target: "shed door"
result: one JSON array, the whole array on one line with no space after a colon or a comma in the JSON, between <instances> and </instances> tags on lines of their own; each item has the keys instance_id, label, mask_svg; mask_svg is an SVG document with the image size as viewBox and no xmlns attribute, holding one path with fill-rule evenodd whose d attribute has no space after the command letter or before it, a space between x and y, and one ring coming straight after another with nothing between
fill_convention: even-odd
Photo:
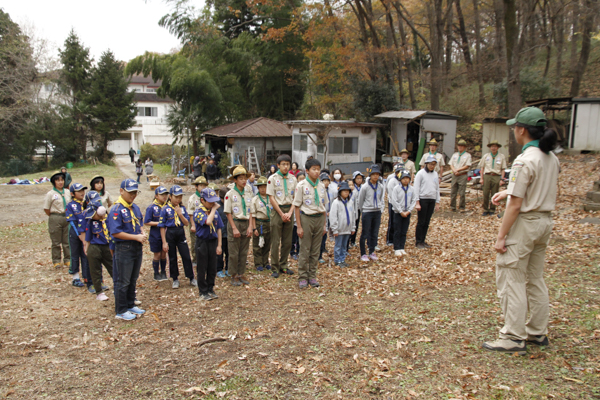
<instances>
[{"instance_id":1,"label":"shed door","mask_svg":"<svg viewBox=\"0 0 600 400\"><path fill-rule=\"evenodd\" d=\"M573 148L577 150L596 150L600 149L600 104L584 104L576 104L576 113L575 130L573 140Z\"/></svg>"}]
</instances>

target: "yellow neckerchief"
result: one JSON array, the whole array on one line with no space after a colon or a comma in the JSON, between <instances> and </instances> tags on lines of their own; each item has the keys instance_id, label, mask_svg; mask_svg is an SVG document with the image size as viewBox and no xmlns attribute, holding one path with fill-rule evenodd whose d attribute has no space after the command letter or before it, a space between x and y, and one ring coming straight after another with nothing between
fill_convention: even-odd
<instances>
[{"instance_id":1,"label":"yellow neckerchief","mask_svg":"<svg viewBox=\"0 0 600 400\"><path fill-rule=\"evenodd\" d=\"M215 233L214 220L213 218L213 223L212 221L209 225L210 229L210 233ZM209 212L210 213L208 209L202 205L200 207L201 211L202 209L205 213L208 219Z\"/></svg>"},{"instance_id":2,"label":"yellow neckerchief","mask_svg":"<svg viewBox=\"0 0 600 400\"><path fill-rule=\"evenodd\" d=\"M136 216L132 208L133 203L131 204L127 203L121 196L116 200L115 204L120 204L122 205L129 210L132 217L132 225L135 233L136 225L140 225L139 219Z\"/></svg>"},{"instance_id":3,"label":"yellow neckerchief","mask_svg":"<svg viewBox=\"0 0 600 400\"><path fill-rule=\"evenodd\" d=\"M167 202L167 206L171 207L173 210L174 214L175 224L177 227L181 226L181 222L177 213L174 209L174 207L170 200L168 201Z\"/></svg>"},{"instance_id":4,"label":"yellow neckerchief","mask_svg":"<svg viewBox=\"0 0 600 400\"><path fill-rule=\"evenodd\" d=\"M165 204L166 203L161 203L157 201L159 200L155 198L153 202L153 204L154 204L162 208Z\"/></svg>"},{"instance_id":5,"label":"yellow neckerchief","mask_svg":"<svg viewBox=\"0 0 600 400\"><path fill-rule=\"evenodd\" d=\"M102 228L103 233L108 244L111 240L106 224L106 215L105 217L100 220L100 221Z\"/></svg>"}]
</instances>

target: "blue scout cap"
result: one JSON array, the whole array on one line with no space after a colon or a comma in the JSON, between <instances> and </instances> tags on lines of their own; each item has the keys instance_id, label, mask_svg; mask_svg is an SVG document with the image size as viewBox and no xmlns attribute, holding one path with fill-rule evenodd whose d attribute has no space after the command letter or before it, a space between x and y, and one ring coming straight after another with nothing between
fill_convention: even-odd
<instances>
[{"instance_id":1,"label":"blue scout cap","mask_svg":"<svg viewBox=\"0 0 600 400\"><path fill-rule=\"evenodd\" d=\"M326 173L321 173L319 177L319 178L321 181L326 180L331 180L329 175Z\"/></svg>"},{"instance_id":2,"label":"blue scout cap","mask_svg":"<svg viewBox=\"0 0 600 400\"><path fill-rule=\"evenodd\" d=\"M346 190L351 191L351 190L348 183L345 180L338 185L338 195L342 190Z\"/></svg>"},{"instance_id":3,"label":"blue scout cap","mask_svg":"<svg viewBox=\"0 0 600 400\"><path fill-rule=\"evenodd\" d=\"M82 184L78 183L73 183L70 185L70 189L71 193L78 192L76 191L86 190L87 188L88 187L84 187Z\"/></svg>"},{"instance_id":4,"label":"blue scout cap","mask_svg":"<svg viewBox=\"0 0 600 400\"><path fill-rule=\"evenodd\" d=\"M201 191L201 198L208 202L213 203L219 201L220 198L214 190L210 188L206 188Z\"/></svg>"},{"instance_id":5,"label":"blue scout cap","mask_svg":"<svg viewBox=\"0 0 600 400\"><path fill-rule=\"evenodd\" d=\"M95 200L96 199L100 200L100 196L99 193L94 190L89 190L91 191L87 192L84 198L84 201L88 203L89 203Z\"/></svg>"},{"instance_id":6,"label":"blue scout cap","mask_svg":"<svg viewBox=\"0 0 600 400\"><path fill-rule=\"evenodd\" d=\"M181 187L179 185L176 185L172 186L169 192L170 195L174 196L178 196L183 195L183 191Z\"/></svg>"},{"instance_id":7,"label":"blue scout cap","mask_svg":"<svg viewBox=\"0 0 600 400\"><path fill-rule=\"evenodd\" d=\"M138 184L135 180L131 179L126 179L124 180L123 180L120 186L120 188L126 190L127 192L131 192L138 191Z\"/></svg>"},{"instance_id":8,"label":"blue scout cap","mask_svg":"<svg viewBox=\"0 0 600 400\"><path fill-rule=\"evenodd\" d=\"M170 193L169 192L164 186L160 186L155 189L155 195L164 194Z\"/></svg>"},{"instance_id":9,"label":"blue scout cap","mask_svg":"<svg viewBox=\"0 0 600 400\"><path fill-rule=\"evenodd\" d=\"M87 219L91 219L100 207L103 207L101 202L100 199L96 199L89 203L88 206L85 211L85 218Z\"/></svg>"}]
</instances>

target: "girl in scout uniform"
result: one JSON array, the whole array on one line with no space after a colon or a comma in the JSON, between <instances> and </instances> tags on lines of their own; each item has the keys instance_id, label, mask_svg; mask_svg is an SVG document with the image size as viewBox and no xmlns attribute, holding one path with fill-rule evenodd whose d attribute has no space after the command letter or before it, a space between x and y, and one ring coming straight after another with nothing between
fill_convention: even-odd
<instances>
[{"instance_id":1,"label":"girl in scout uniform","mask_svg":"<svg viewBox=\"0 0 600 400\"><path fill-rule=\"evenodd\" d=\"M189 279L192 286L197 286L197 282L194 275L190 254L190 250L187 243L184 227L190 223L190 218L184 205L182 205L183 191L180 186L176 185L170 188L168 201L161 210L159 222L156 227L160 228L162 243L162 251L168 253L170 277L173 279L172 289L177 289L181 286L178 279L179 273L177 255L178 250L181 257L184 269L185 276Z\"/></svg>"},{"instance_id":2,"label":"girl in scout uniform","mask_svg":"<svg viewBox=\"0 0 600 400\"><path fill-rule=\"evenodd\" d=\"M505 156L501 153L498 152L501 145L496 139L487 145L491 152L483 156L480 162L481 176L480 182L483 186L483 216L494 215L495 213L495 205L490 201L492 196L499 191L499 188L503 181L507 165Z\"/></svg>"},{"instance_id":3,"label":"girl in scout uniform","mask_svg":"<svg viewBox=\"0 0 600 400\"><path fill-rule=\"evenodd\" d=\"M72 201L67 204L66 213L66 218L69 225L69 244L71 255L71 262L69 272L72 276L72 285L78 287L83 287L84 283L79 278L80 262L84 280L90 293L95 293L90 275L88 261L84 252L83 239L79 236L85 233L85 229L80 231L81 220L85 219L84 210L83 206L86 187L78 183L73 183L70 187Z\"/></svg>"},{"instance_id":4,"label":"girl in scout uniform","mask_svg":"<svg viewBox=\"0 0 600 400\"><path fill-rule=\"evenodd\" d=\"M429 156L434 156L437 162L435 166L435 172L437 172L441 181L443 171L443 167L446 165L443 154L437 152L438 143L434 138L428 143L429 149L428 153L423 154L419 164L422 170L425 166L426 162Z\"/></svg>"},{"instance_id":5,"label":"girl in scout uniform","mask_svg":"<svg viewBox=\"0 0 600 400\"><path fill-rule=\"evenodd\" d=\"M358 207L358 198L360 193L361 187L364 181L364 175L359 171L354 171L352 180L354 184L354 188L352 194L352 198L354 199L355 205L354 203L356 213L355 232L351 235L349 247L356 247L356 237L362 214L361 211Z\"/></svg>"},{"instance_id":6,"label":"girl in scout uniform","mask_svg":"<svg viewBox=\"0 0 600 400\"><path fill-rule=\"evenodd\" d=\"M254 229L251 211L252 194L245 189L248 176L246 169L241 166L237 166L232 172L230 179L234 182L234 187L225 196L224 210L229 223L227 237L228 235L229 267L233 286L249 285L249 282L245 276L247 256L249 251L249 245Z\"/></svg>"},{"instance_id":7,"label":"girl in scout uniform","mask_svg":"<svg viewBox=\"0 0 600 400\"><path fill-rule=\"evenodd\" d=\"M425 249L431 246L425 242L433 212L439 210L440 197L439 182L439 178L438 174L435 170L437 164L437 160L435 156L429 155L425 163L425 167L416 174L414 186L414 191L416 200L416 204L415 208L418 213L418 218L415 235L416 241L416 247L419 249Z\"/></svg>"},{"instance_id":8,"label":"girl in scout uniform","mask_svg":"<svg viewBox=\"0 0 600 400\"><path fill-rule=\"evenodd\" d=\"M104 266L111 277L113 277L113 269L112 254L109 245L113 242L108 230L106 210L100 202L92 202L86 211L85 218L90 221L87 225L88 227L85 232L86 252L88 259L91 277L96 294L96 300L103 301L109 300L104 292L105 288L102 284L102 264Z\"/></svg>"},{"instance_id":9,"label":"girl in scout uniform","mask_svg":"<svg viewBox=\"0 0 600 400\"><path fill-rule=\"evenodd\" d=\"M553 129L546 129L547 121L543 112L534 106L520 109L515 118L507 121L507 125L514 126L515 141L522 146L522 152L513 162L507 190L495 194L492 200L495 205L509 196L495 246L497 252L496 269L497 290L505 320L498 340L483 343L483 347L488 350L525 355L527 344L548 346L547 328L549 315L549 303L548 292L543 276L545 254L553 225L551 213L555 207L557 192L557 184L560 167L558 159L551 151L556 147L557 135Z\"/></svg>"},{"instance_id":10,"label":"girl in scout uniform","mask_svg":"<svg viewBox=\"0 0 600 400\"><path fill-rule=\"evenodd\" d=\"M414 194L414 188L410 185L411 179L411 173L407 170L402 171L398 171L397 175L400 180L400 184L395 187L390 195L390 199L393 209L393 218L395 229L393 240L394 250L395 256L401 257L406 255L405 249L406 236L410 223L411 214L416 205L416 198Z\"/></svg>"},{"instance_id":11,"label":"girl in scout uniform","mask_svg":"<svg viewBox=\"0 0 600 400\"><path fill-rule=\"evenodd\" d=\"M90 190L96 191L100 195L102 204L107 210L113 205L113 201L111 197L109 192L105 188L105 184L103 176L96 176L91 179L90 185Z\"/></svg>"},{"instance_id":12,"label":"girl in scout uniform","mask_svg":"<svg viewBox=\"0 0 600 400\"><path fill-rule=\"evenodd\" d=\"M201 177L196 178L193 183L196 189L194 193L189 197L188 202L187 210L189 214L193 215L194 211L201 205L200 194L203 189L207 188L208 184L207 179L203 176L199 176ZM191 224L188 226L190 230L190 237L192 256L192 264L195 268L197 262L196 258L195 245L196 237L195 232L192 231L193 225Z\"/></svg>"},{"instance_id":13,"label":"girl in scout uniform","mask_svg":"<svg viewBox=\"0 0 600 400\"><path fill-rule=\"evenodd\" d=\"M464 212L466 207L466 200L465 196L468 176L468 172L472 163L470 154L466 152L466 148L467 144L465 140L461 139L458 143L458 152L454 153L449 162L452 171L451 192L451 207L452 211L456 211L456 198L459 194L461 198L459 207L462 213Z\"/></svg>"},{"instance_id":14,"label":"girl in scout uniform","mask_svg":"<svg viewBox=\"0 0 600 400\"><path fill-rule=\"evenodd\" d=\"M255 183L258 191L256 196L252 199L251 206L251 212L253 220L254 229L253 246L254 263L257 270L261 271L265 268L269 270L271 269L269 262L269 256L271 244L270 225L270 220L272 209L269 199L266 193L267 178L260 176Z\"/></svg>"},{"instance_id":15,"label":"girl in scout uniform","mask_svg":"<svg viewBox=\"0 0 600 400\"><path fill-rule=\"evenodd\" d=\"M298 265L299 271L299 288L303 289L309 286L318 287L319 284L316 278L317 273L318 259L322 237L326 232L326 212L328 201L325 187L319 179L321 166L319 161L313 158L305 162L306 179L298 184L293 203L295 207L295 213L297 224L297 230L300 241L300 253Z\"/></svg>"},{"instance_id":16,"label":"girl in scout uniform","mask_svg":"<svg viewBox=\"0 0 600 400\"><path fill-rule=\"evenodd\" d=\"M154 272L154 280L159 281L167 280L166 272L167 256L167 252L163 251L163 244L160 229L158 226L162 209L165 205L168 197L168 191L164 186L160 186L155 189L155 198L152 204L147 207L144 219L144 225L150 227L150 231L148 237L150 249L153 254L153 259L152 263Z\"/></svg>"},{"instance_id":17,"label":"girl in scout uniform","mask_svg":"<svg viewBox=\"0 0 600 400\"><path fill-rule=\"evenodd\" d=\"M332 203L329 215L330 227L335 238L334 257L334 264L343 268L348 266L345 262L350 235L355 231L355 213L353 203L350 198L350 188L347 182L341 182L338 186L338 194Z\"/></svg>"},{"instance_id":18,"label":"girl in scout uniform","mask_svg":"<svg viewBox=\"0 0 600 400\"><path fill-rule=\"evenodd\" d=\"M358 201L358 209L362 211L362 230L360 240L361 261L366 262L370 260L376 261L379 257L375 254L381 220L381 216L385 208L384 193L384 186L379 180L381 173L378 165L373 165L369 173L369 181L362 188L359 194ZM371 255L366 254L367 249L366 244Z\"/></svg>"},{"instance_id":19,"label":"girl in scout uniform","mask_svg":"<svg viewBox=\"0 0 600 400\"><path fill-rule=\"evenodd\" d=\"M52 245L51 250L52 260L54 267L59 267L63 265L69 268L70 262L69 233L69 223L67 222L65 213L68 204L71 200L70 192L64 190L65 177L65 173L59 171L54 173L50 179L53 189L46 194L44 201L44 211L48 216L48 230ZM61 263L61 248L62 246L63 258Z\"/></svg>"}]
</instances>

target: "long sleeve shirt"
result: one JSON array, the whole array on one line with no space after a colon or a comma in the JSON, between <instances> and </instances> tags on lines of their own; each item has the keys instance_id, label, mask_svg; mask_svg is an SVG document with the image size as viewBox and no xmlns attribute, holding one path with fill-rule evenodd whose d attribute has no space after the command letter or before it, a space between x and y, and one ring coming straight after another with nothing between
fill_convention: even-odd
<instances>
[{"instance_id":1,"label":"long sleeve shirt","mask_svg":"<svg viewBox=\"0 0 600 400\"><path fill-rule=\"evenodd\" d=\"M432 199L436 200L436 204L440 202L439 179L438 173L434 171L430 172L425 171L425 169L421 169L417 174L415 178L414 188L415 192L415 197L417 201L424 199Z\"/></svg>"},{"instance_id":2,"label":"long sleeve shirt","mask_svg":"<svg viewBox=\"0 0 600 400\"><path fill-rule=\"evenodd\" d=\"M390 202L392 205L394 212L399 213L407 211L411 213L416 205L416 199L413 186L409 185L405 187L401 184L395 186L390 196Z\"/></svg>"},{"instance_id":3,"label":"long sleeve shirt","mask_svg":"<svg viewBox=\"0 0 600 400\"><path fill-rule=\"evenodd\" d=\"M347 234L351 234L355 229L356 216L352 200L348 198L345 205L338 197L332 203L329 217L330 227L333 233L342 235Z\"/></svg>"},{"instance_id":4,"label":"long sleeve shirt","mask_svg":"<svg viewBox=\"0 0 600 400\"><path fill-rule=\"evenodd\" d=\"M375 212L379 211L383 212L385 210L384 193L385 191L383 182L377 182L376 186L371 184L370 181L368 181L362 185L359 193L358 202L358 209L362 211L363 213L368 212ZM376 190L375 192L374 187Z\"/></svg>"}]
</instances>

